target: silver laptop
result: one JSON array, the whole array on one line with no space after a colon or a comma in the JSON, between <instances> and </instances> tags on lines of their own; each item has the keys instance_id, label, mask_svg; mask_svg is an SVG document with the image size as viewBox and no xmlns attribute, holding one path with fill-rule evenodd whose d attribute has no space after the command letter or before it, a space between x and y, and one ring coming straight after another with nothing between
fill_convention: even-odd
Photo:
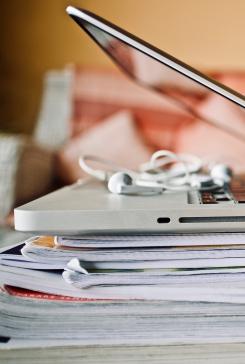
<instances>
[{"instance_id":1,"label":"silver laptop","mask_svg":"<svg viewBox=\"0 0 245 364\"><path fill-rule=\"evenodd\" d=\"M222 189L211 192L185 191L164 193L160 195L150 196L133 196L117 195L109 193L106 186L96 180L88 180L61 189L15 209L15 229L22 231L68 235L75 234L96 233L132 233L161 232L165 233L194 232L245 231L245 179L237 177L224 192ZM245 122L245 100L244 96L213 80L180 61L101 18L87 11L69 6L66 11L75 21L113 60L128 75L138 83L163 95L176 105L216 128L220 128L237 138L245 142L245 126L243 134L237 131L231 120L221 124L214 116L211 118L203 111L197 114L186 101L184 94L190 90L197 90L214 93L225 102L234 104L244 115ZM142 72L142 63L148 72Z\"/></svg>"}]
</instances>

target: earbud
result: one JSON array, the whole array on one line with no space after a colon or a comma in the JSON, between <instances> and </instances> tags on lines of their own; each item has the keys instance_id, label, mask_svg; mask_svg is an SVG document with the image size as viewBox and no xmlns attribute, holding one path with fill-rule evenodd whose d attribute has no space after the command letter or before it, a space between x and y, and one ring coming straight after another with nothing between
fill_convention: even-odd
<instances>
[{"instance_id":1,"label":"earbud","mask_svg":"<svg viewBox=\"0 0 245 364\"><path fill-rule=\"evenodd\" d=\"M163 189L160 187L150 187L140 186L136 184L135 184L133 179L128 173L122 172L117 172L111 176L108 182L108 187L109 191L115 194L137 195L153 195L157 194L162 193Z\"/></svg>"},{"instance_id":2,"label":"earbud","mask_svg":"<svg viewBox=\"0 0 245 364\"><path fill-rule=\"evenodd\" d=\"M227 184L231 181L232 175L232 171L227 165L223 164L218 164L214 166L211 171L210 174L214 181L217 185L222 185Z\"/></svg>"},{"instance_id":3,"label":"earbud","mask_svg":"<svg viewBox=\"0 0 245 364\"><path fill-rule=\"evenodd\" d=\"M191 176L191 186L196 188L201 191L207 191L211 190L216 189L219 187L222 187L227 184L231 181L232 173L232 171L227 165L223 164L218 164L213 166L211 170L209 175L195 174Z\"/></svg>"}]
</instances>

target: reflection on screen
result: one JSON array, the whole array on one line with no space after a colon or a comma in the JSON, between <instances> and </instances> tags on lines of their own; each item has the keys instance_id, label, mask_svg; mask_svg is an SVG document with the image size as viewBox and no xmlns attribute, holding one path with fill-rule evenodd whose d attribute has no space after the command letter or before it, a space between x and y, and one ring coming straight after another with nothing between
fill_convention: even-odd
<instances>
[{"instance_id":1,"label":"reflection on screen","mask_svg":"<svg viewBox=\"0 0 245 364\"><path fill-rule=\"evenodd\" d=\"M94 26L81 20L76 19L94 39L106 52L128 75L139 83L160 93L177 104L196 117L214 126L219 127L237 138L242 139L245 143L245 109L222 96L210 90L204 86L167 66L109 34ZM205 106L208 101L208 107Z\"/></svg>"}]
</instances>

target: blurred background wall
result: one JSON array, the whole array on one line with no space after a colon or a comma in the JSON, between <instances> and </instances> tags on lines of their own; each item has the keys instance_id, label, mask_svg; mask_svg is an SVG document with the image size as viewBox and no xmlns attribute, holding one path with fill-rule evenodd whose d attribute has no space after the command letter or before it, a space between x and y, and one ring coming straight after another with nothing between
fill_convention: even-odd
<instances>
[{"instance_id":1,"label":"blurred background wall","mask_svg":"<svg viewBox=\"0 0 245 364\"><path fill-rule=\"evenodd\" d=\"M231 69L240 70L245 68L245 53L244 40L245 24L244 20L245 8L245 0L69 0L9 0L1 1L0 8L1 39L0 62L0 131L23 133L31 133L38 111L42 88L42 79L45 71L52 68L62 68L68 63L77 63L85 65L113 67L109 60L89 38L69 19L64 10L67 5L73 5L83 7L95 12L164 50L200 69L209 70L218 70Z\"/></svg>"}]
</instances>

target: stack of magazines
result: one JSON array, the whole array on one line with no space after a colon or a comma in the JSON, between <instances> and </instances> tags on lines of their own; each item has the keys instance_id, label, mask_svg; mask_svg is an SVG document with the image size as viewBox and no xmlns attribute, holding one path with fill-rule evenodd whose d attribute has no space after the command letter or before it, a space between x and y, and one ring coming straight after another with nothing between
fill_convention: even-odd
<instances>
[{"instance_id":1,"label":"stack of magazines","mask_svg":"<svg viewBox=\"0 0 245 364\"><path fill-rule=\"evenodd\" d=\"M238 354L245 355L243 344L245 335L245 233L213 233L211 234L193 234L105 235L63 236L37 236L13 246L1 250L0 257L0 326L1 346L0 357L7 359L14 355L23 356L23 362L28 363L33 359L33 353L28 357L28 349L44 347L48 349L42 363L48 362L51 357L59 362L63 351L78 353L84 347L83 363L105 363L115 362L115 356L125 363L129 352L131 361L137 363L140 357L154 357L154 363L161 363L162 356L168 353L171 363L179 363L180 356L191 364L195 358L205 359L215 351L216 363L223 363L224 355L236 360ZM105 351L100 355L94 356L102 347Z\"/></svg>"}]
</instances>

